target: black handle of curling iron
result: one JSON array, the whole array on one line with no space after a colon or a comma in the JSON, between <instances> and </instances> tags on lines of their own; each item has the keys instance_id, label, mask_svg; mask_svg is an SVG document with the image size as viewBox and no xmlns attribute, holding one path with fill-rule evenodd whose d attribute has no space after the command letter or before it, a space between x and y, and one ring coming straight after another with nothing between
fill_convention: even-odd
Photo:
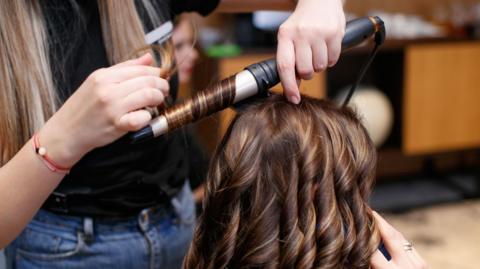
<instances>
[{"instance_id":1,"label":"black handle of curling iron","mask_svg":"<svg viewBox=\"0 0 480 269\"><path fill-rule=\"evenodd\" d=\"M376 17L364 17L349 21L346 25L346 29L344 37L342 41L342 52L347 50L360 44L375 34L375 42L378 44L382 44L385 39L385 28L384 23L380 18L375 16ZM259 93L257 96L268 96L268 90L280 82L279 75L277 69L277 63L275 57L246 67L246 70L250 71L254 76L259 87Z\"/></svg>"},{"instance_id":2,"label":"black handle of curling iron","mask_svg":"<svg viewBox=\"0 0 480 269\"><path fill-rule=\"evenodd\" d=\"M382 44L385 39L385 28L384 23L379 17L375 16L376 17L366 17L353 20L347 23L344 37L342 41L342 52L358 45L375 34L375 42Z\"/></svg>"},{"instance_id":3,"label":"black handle of curling iron","mask_svg":"<svg viewBox=\"0 0 480 269\"><path fill-rule=\"evenodd\" d=\"M383 21L377 17L365 17L350 21L347 23L344 37L342 41L342 52L358 45L367 39L375 35L376 48L384 42L385 38L385 29ZM236 103L235 106L242 105L243 103L247 103L253 98L264 96L268 96L270 87L271 88L280 82L279 75L277 69L277 64L275 58L273 58L249 66L246 68L253 76L257 85L257 93L255 96L249 97ZM131 135L132 142L136 143L150 139L154 137L154 132L151 124L141 130L136 132ZM364 69L368 68L367 64Z\"/></svg>"}]
</instances>

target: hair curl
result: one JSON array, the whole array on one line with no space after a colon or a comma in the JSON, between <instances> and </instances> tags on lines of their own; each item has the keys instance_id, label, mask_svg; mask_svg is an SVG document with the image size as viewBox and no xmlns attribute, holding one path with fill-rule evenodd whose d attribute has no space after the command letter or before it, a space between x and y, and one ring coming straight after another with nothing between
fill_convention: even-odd
<instances>
[{"instance_id":1,"label":"hair curl","mask_svg":"<svg viewBox=\"0 0 480 269\"><path fill-rule=\"evenodd\" d=\"M239 114L232 123L216 152L209 171L203 213L200 217L191 246L184 262L184 269L198 268L370 268L370 258L378 246L380 239L367 201L373 185L376 166L376 150L366 131L355 114L349 108L340 108L328 101L318 100L304 96L300 105L289 104L284 97L275 95Z\"/></svg>"}]
</instances>

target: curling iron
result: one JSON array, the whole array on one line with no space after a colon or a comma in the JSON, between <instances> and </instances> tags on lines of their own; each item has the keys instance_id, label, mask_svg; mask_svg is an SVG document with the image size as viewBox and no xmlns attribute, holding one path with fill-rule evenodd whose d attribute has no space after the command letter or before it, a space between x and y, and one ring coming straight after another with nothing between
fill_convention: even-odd
<instances>
[{"instance_id":1,"label":"curling iron","mask_svg":"<svg viewBox=\"0 0 480 269\"><path fill-rule=\"evenodd\" d=\"M165 109L160 115L151 121L149 125L131 135L132 142L136 143L150 139L161 135L203 118L230 106L253 97L265 97L269 95L269 89L280 82L276 60L273 58L248 66L244 70L209 87L203 91L198 92L195 96L181 103ZM374 57L379 46L384 42L386 34L384 23L379 17L366 17L349 21L346 25L346 29L344 37L342 41L342 52L360 44L374 35L376 46L367 63L362 70L356 82L350 92L345 103L347 103L352 94Z\"/></svg>"}]
</instances>

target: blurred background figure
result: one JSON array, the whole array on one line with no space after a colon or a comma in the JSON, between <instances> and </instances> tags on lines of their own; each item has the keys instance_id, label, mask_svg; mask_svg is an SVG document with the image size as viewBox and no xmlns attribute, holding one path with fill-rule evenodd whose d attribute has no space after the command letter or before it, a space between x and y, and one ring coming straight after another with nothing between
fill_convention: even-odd
<instances>
[{"instance_id":1,"label":"blurred background figure","mask_svg":"<svg viewBox=\"0 0 480 269\"><path fill-rule=\"evenodd\" d=\"M194 27L193 20L189 14L185 14L180 16L179 16L175 24L175 27L173 31L172 40L174 44L175 52L175 56L177 63L178 72L179 80L181 88L180 91L181 91L190 85L195 65L199 57L198 51L195 45L196 41L196 35Z\"/></svg>"},{"instance_id":2,"label":"blurred background figure","mask_svg":"<svg viewBox=\"0 0 480 269\"><path fill-rule=\"evenodd\" d=\"M199 52L196 46L197 34L195 30L195 22L192 14L182 14L176 19L173 31L172 38L175 54L175 60L177 63L177 70L179 85L179 99L189 98L193 93L192 82L192 76L199 57ZM185 138L189 148L188 154L189 164L192 167L190 177L190 183L193 190L194 198L197 204L197 208L199 209L204 190L203 185L204 178L208 167L209 158L204 148L193 135L194 127L188 127Z\"/></svg>"}]
</instances>

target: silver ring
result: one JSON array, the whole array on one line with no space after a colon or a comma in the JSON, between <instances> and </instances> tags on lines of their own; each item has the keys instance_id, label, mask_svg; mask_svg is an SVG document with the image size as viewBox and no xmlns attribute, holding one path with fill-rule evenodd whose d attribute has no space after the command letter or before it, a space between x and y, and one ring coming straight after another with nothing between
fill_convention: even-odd
<instances>
[{"instance_id":1,"label":"silver ring","mask_svg":"<svg viewBox=\"0 0 480 269\"><path fill-rule=\"evenodd\" d=\"M407 242L403 243L404 252L405 251L412 251L413 249L413 244L410 242Z\"/></svg>"}]
</instances>

